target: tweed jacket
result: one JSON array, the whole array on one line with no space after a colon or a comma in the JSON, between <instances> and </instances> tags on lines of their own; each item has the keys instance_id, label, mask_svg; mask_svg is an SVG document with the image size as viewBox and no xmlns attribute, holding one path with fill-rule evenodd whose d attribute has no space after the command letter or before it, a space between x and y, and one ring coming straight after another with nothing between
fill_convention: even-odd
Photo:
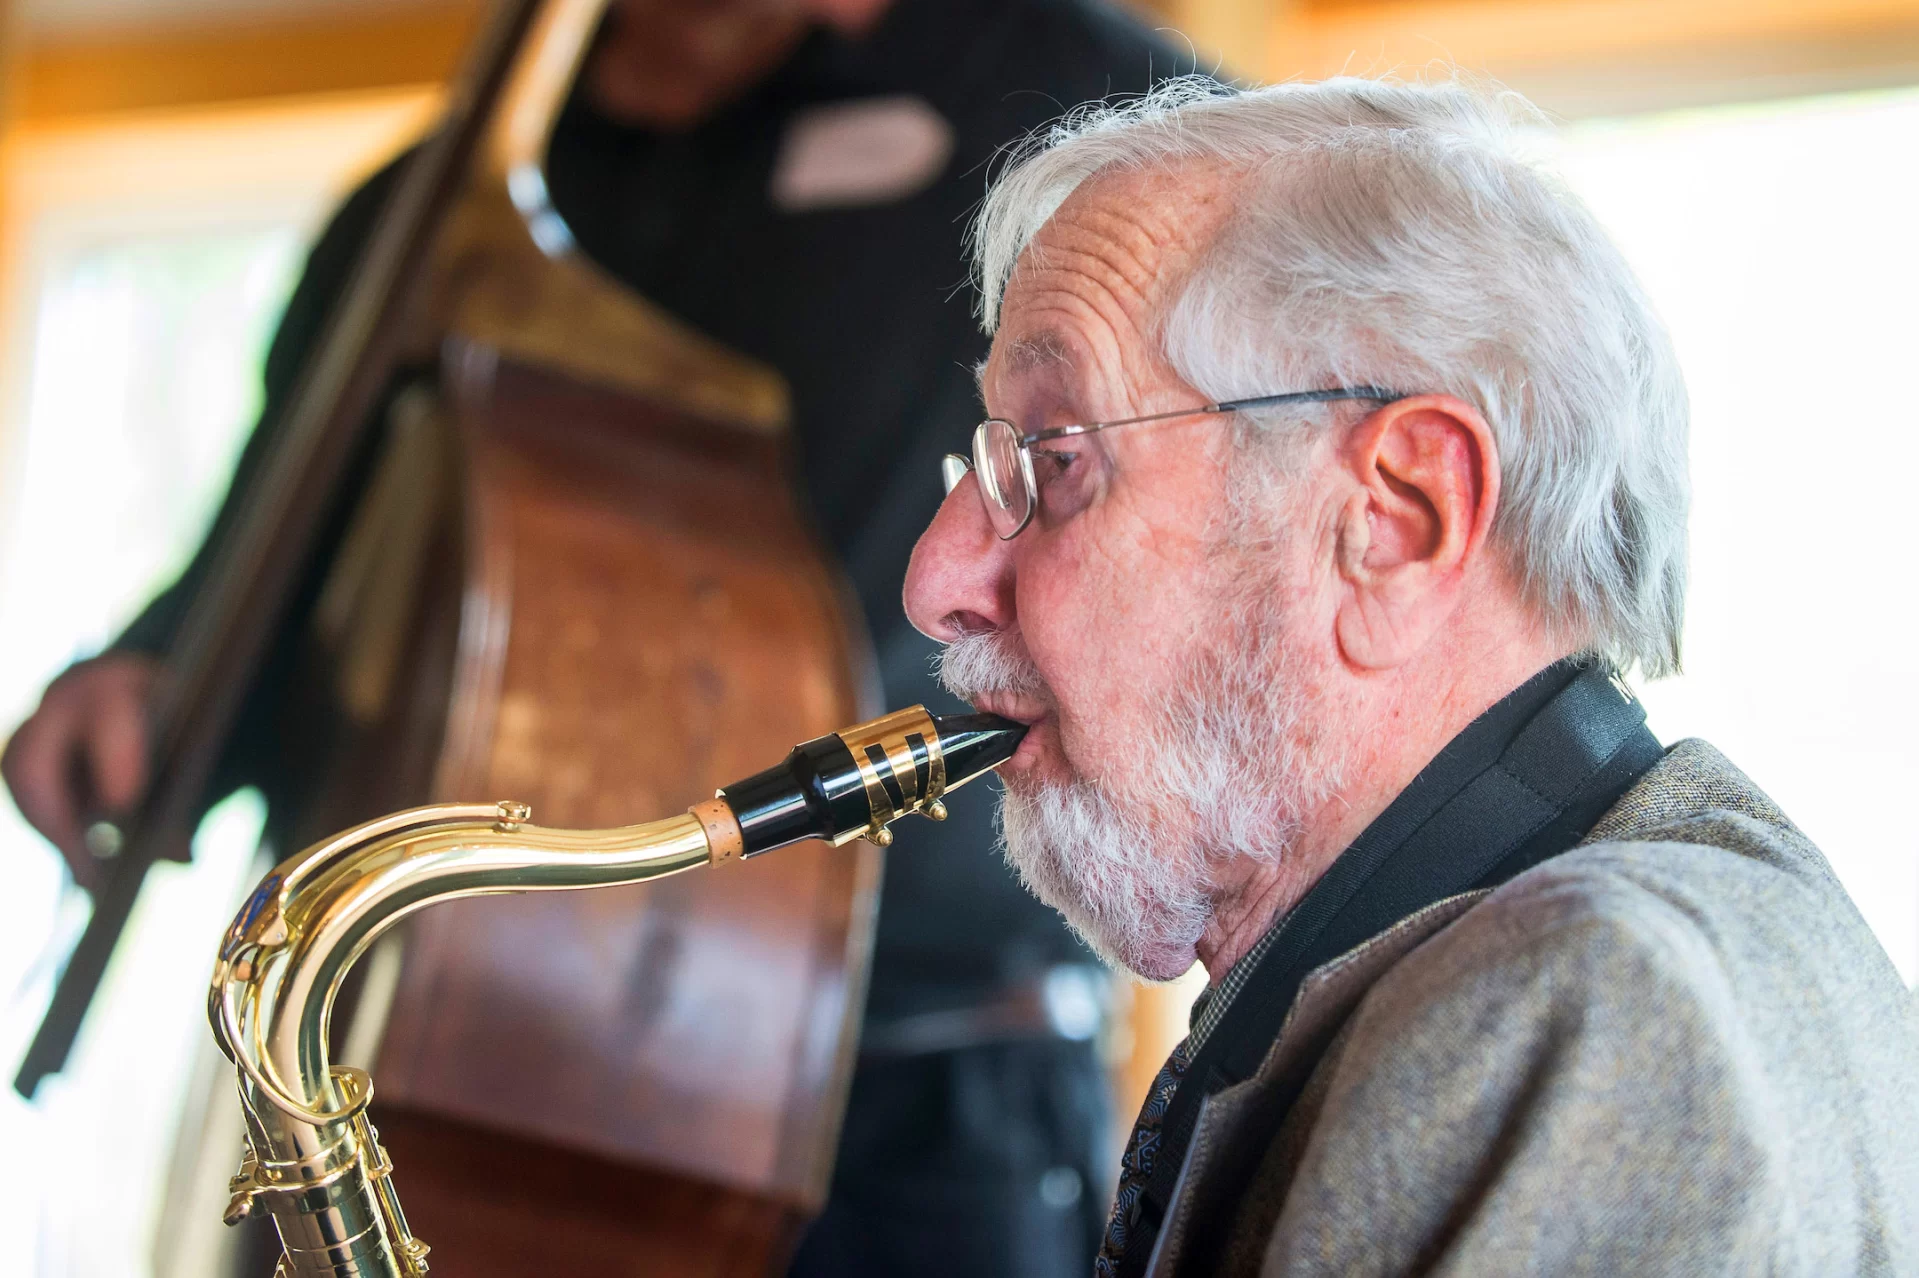
<instances>
[{"instance_id":1,"label":"tweed jacket","mask_svg":"<svg viewBox=\"0 0 1919 1278\"><path fill-rule=\"evenodd\" d=\"M1675 745L1601 820L1580 846L1499 886L1438 902L1308 975L1260 1071L1204 1104L1148 1272L1156 1276L1206 1271L1232 1275L1539 1274L1919 1274L1919 1007L1820 854L1761 791L1707 743Z\"/></svg>"}]
</instances>

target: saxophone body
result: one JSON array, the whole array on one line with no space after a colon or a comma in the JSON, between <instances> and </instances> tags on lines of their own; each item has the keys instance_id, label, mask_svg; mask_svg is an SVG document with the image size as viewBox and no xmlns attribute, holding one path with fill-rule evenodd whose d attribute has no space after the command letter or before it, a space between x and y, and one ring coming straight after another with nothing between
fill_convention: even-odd
<instances>
[{"instance_id":1,"label":"saxophone body","mask_svg":"<svg viewBox=\"0 0 1919 1278\"><path fill-rule=\"evenodd\" d=\"M285 1278L410 1278L427 1273L427 1246L411 1235L393 1185L391 1164L367 1115L374 1085L364 1070L330 1063L327 1047L333 1001L348 970L387 929L418 909L466 896L615 886L742 860L803 839L891 841L889 822L911 811L943 820L943 795L1011 758L1025 729L990 715L935 717L916 707L799 745L781 765L724 788L684 814L640 825L584 831L537 827L525 804L438 805L394 813L324 840L281 863L254 889L224 936L209 993L209 1019L222 1048L236 1066L248 1144L225 1217L230 1225L264 1209L274 1220L284 1248L277 1274Z\"/></svg>"}]
</instances>

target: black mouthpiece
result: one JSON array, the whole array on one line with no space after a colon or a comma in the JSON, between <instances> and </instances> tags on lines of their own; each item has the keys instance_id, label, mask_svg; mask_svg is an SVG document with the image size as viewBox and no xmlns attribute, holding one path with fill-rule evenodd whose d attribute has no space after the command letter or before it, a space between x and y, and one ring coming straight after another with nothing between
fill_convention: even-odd
<instances>
[{"instance_id":1,"label":"black mouthpiece","mask_svg":"<svg viewBox=\"0 0 1919 1278\"><path fill-rule=\"evenodd\" d=\"M931 716L944 754L948 791L1004 763L1013 757L1029 726L991 714Z\"/></svg>"},{"instance_id":2,"label":"black mouthpiece","mask_svg":"<svg viewBox=\"0 0 1919 1278\"><path fill-rule=\"evenodd\" d=\"M808 838L824 839L838 845L865 834L886 843L885 825L911 810L941 816L940 797L1012 758L1027 726L991 715L930 716L919 706L803 743L795 748L782 764L723 788L719 793L733 811L744 835L744 855L748 857Z\"/></svg>"}]
</instances>

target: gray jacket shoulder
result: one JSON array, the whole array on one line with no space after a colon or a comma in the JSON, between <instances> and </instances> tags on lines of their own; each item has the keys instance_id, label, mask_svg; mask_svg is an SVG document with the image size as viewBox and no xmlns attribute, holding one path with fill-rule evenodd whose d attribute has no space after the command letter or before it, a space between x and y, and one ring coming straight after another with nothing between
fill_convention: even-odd
<instances>
[{"instance_id":1,"label":"gray jacket shoulder","mask_svg":"<svg viewBox=\"0 0 1919 1278\"><path fill-rule=\"evenodd\" d=\"M1364 995L1288 1124L1285 1202L1266 1242L1264 1272L1686 1272L1919 1272L1919 1019L1912 999L1817 849L1726 759L1702 742L1681 742L1601 821L1585 844L1502 885L1386 971Z\"/></svg>"}]
</instances>

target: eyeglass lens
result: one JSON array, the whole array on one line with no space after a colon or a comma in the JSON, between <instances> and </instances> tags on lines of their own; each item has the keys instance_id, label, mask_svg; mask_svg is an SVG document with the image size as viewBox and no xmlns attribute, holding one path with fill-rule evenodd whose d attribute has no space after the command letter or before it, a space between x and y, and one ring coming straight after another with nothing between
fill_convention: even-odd
<instances>
[{"instance_id":1,"label":"eyeglass lens","mask_svg":"<svg viewBox=\"0 0 1919 1278\"><path fill-rule=\"evenodd\" d=\"M1024 526L1031 514L1033 493L1027 456L1019 446L1019 433L1012 423L998 419L988 419L977 428L973 443L974 463L990 520L1001 538L1011 537Z\"/></svg>"}]
</instances>

